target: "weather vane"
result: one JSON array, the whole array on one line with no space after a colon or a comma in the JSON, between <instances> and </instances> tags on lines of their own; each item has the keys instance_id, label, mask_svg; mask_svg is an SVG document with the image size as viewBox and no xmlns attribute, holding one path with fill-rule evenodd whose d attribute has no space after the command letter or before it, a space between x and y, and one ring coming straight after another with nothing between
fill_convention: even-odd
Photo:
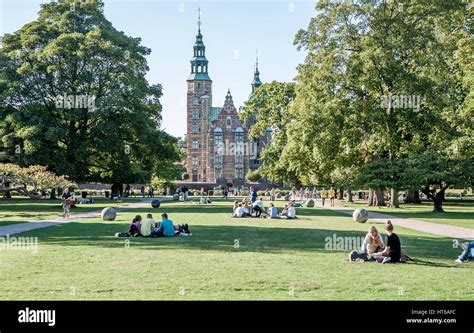
<instances>
[{"instance_id":1,"label":"weather vane","mask_svg":"<svg viewBox=\"0 0 474 333\"><path fill-rule=\"evenodd\" d=\"M202 21L201 23L201 11L199 6L198 11L198 23L197 23L199 28L199 32L200 30Z\"/></svg>"}]
</instances>

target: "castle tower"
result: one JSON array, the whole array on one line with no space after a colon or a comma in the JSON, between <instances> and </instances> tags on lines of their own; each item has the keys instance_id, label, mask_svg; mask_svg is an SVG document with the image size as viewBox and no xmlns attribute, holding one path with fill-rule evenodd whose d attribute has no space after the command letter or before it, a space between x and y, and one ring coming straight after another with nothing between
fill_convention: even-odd
<instances>
[{"instance_id":1,"label":"castle tower","mask_svg":"<svg viewBox=\"0 0 474 333\"><path fill-rule=\"evenodd\" d=\"M196 182L204 182L208 181L207 173L208 167L208 140L209 118L209 110L212 106L212 81L208 74L208 61L205 55L205 46L203 42L203 37L201 33L201 26L200 11L199 9L198 32L194 46L194 54L191 60L191 73L187 80L187 133L186 137L187 151L187 158L186 162L189 181Z\"/></svg>"}]
</instances>

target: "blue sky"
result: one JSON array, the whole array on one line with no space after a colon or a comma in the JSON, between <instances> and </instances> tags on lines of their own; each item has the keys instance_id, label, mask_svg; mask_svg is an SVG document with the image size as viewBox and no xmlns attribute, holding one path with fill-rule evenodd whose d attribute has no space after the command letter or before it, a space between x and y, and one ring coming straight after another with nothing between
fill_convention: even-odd
<instances>
[{"instance_id":1,"label":"blue sky","mask_svg":"<svg viewBox=\"0 0 474 333\"><path fill-rule=\"evenodd\" d=\"M142 38L142 44L152 49L152 54L147 58L150 69L147 77L150 82L163 84L164 95L161 100L163 105L163 129L176 136L182 136L186 131L186 80L190 72L190 61L197 28L197 9L201 7L202 32L209 62L209 74L213 82L213 106L222 106L229 87L237 108L246 100L250 92L257 48L259 53L259 66L262 82L279 81L292 81L296 74L296 66L304 60L305 53L297 50L293 43L296 32L301 28L306 28L311 17L315 15L315 1L251 0L236 0L232 1L216 0L191 1L151 0L134 1L126 0L105 0L105 16L118 30L122 30L129 36ZM0 0L0 34L10 33L19 29L25 24L36 19L40 3L48 1L18 0Z\"/></svg>"}]
</instances>

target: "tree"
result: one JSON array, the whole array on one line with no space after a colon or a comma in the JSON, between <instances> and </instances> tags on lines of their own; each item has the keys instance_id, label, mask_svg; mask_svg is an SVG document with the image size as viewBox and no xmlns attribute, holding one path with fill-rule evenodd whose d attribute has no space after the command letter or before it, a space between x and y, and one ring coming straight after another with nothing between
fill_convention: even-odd
<instances>
[{"instance_id":1,"label":"tree","mask_svg":"<svg viewBox=\"0 0 474 333\"><path fill-rule=\"evenodd\" d=\"M363 186L382 188L392 188L398 190L408 190L419 189L429 199L433 201L433 212L444 212L442 205L446 189L454 186L460 188L473 186L474 182L474 159L461 159L441 155L437 152L426 152L419 155L396 160L381 159L364 166L363 171L359 176L357 181Z\"/></svg>"},{"instance_id":2,"label":"tree","mask_svg":"<svg viewBox=\"0 0 474 333\"><path fill-rule=\"evenodd\" d=\"M16 32L3 36L3 46L0 50L0 109L3 119L0 123L2 142L12 162L22 165L40 164L57 173L67 175L75 181L99 181L112 183L115 192L120 192L124 182L149 182L153 173L159 173L162 167L179 159L177 139L160 130L162 89L160 84L149 84L145 78L148 68L145 57L152 51L141 45L141 39L129 37L117 30L104 18L102 1L96 0L86 1L60 0L41 5L38 19L24 26ZM19 144L22 153L14 155L13 150Z\"/></svg>"},{"instance_id":3,"label":"tree","mask_svg":"<svg viewBox=\"0 0 474 333\"><path fill-rule=\"evenodd\" d=\"M290 109L291 117L296 120L287 127L287 142L281 152L280 163L296 173L299 180L313 179L322 182L331 182L330 175L338 168L358 168L381 159L395 160L416 155L430 149L445 154L450 144L458 139L466 141L466 132L458 131L458 123L464 123L470 119L461 112L460 101L469 93L469 89L460 85L453 71L457 40L470 36L470 29L464 22L467 5L464 1L436 2L427 3L423 1L373 2L359 0L343 2L320 1L316 6L318 13L310 22L306 30L299 30L294 43L308 53L304 62L298 68L295 100ZM370 204L384 205L382 188L370 188ZM392 207L398 207L398 194L396 188L391 188ZM409 97L408 107L403 106Z\"/></svg>"},{"instance_id":4,"label":"tree","mask_svg":"<svg viewBox=\"0 0 474 333\"><path fill-rule=\"evenodd\" d=\"M288 169L288 166L282 163L280 159L281 151L287 144L287 127L290 122L294 121L288 111L291 103L295 97L295 87L294 83L284 83L273 81L274 82L264 84L257 89L254 94L245 104L241 115L247 124L251 124L249 135L250 138L256 138L266 136L268 130L271 129L271 142L264 147L260 156L262 163L258 170L260 175L271 180L293 183L297 181L294 170Z\"/></svg>"},{"instance_id":5,"label":"tree","mask_svg":"<svg viewBox=\"0 0 474 333\"><path fill-rule=\"evenodd\" d=\"M259 171L258 169L256 170L250 170L246 175L246 179L251 182L257 182L262 180L263 178L263 177Z\"/></svg>"},{"instance_id":6,"label":"tree","mask_svg":"<svg viewBox=\"0 0 474 333\"><path fill-rule=\"evenodd\" d=\"M25 168L20 167L14 164L0 164L0 192L4 193L6 197L11 197L9 193L15 191L28 196L31 198L42 195L48 192L52 193L55 188L67 188L78 187L75 183L70 181L63 176L59 176L49 171L43 166L36 165Z\"/></svg>"},{"instance_id":7,"label":"tree","mask_svg":"<svg viewBox=\"0 0 474 333\"><path fill-rule=\"evenodd\" d=\"M461 188L474 186L474 159L459 159L446 156L442 156L436 152L427 152L421 155L411 157L401 161L405 171L404 175L405 187L415 187L420 188L421 192L427 196L427 198L433 201L433 212L444 212L442 205L445 195L446 188L454 187Z\"/></svg>"}]
</instances>

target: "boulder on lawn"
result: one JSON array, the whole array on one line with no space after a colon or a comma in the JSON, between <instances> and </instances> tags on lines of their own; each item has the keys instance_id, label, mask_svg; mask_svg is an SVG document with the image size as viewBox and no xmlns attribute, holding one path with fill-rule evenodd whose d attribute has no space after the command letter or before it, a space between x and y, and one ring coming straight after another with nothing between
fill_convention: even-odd
<instances>
[{"instance_id":1,"label":"boulder on lawn","mask_svg":"<svg viewBox=\"0 0 474 333\"><path fill-rule=\"evenodd\" d=\"M288 194L284 196L284 200L287 201L291 200L290 199L290 195Z\"/></svg>"},{"instance_id":2,"label":"boulder on lawn","mask_svg":"<svg viewBox=\"0 0 474 333\"><path fill-rule=\"evenodd\" d=\"M152 200L151 204L153 208L159 208L161 203L160 200L156 199Z\"/></svg>"},{"instance_id":3,"label":"boulder on lawn","mask_svg":"<svg viewBox=\"0 0 474 333\"><path fill-rule=\"evenodd\" d=\"M105 207L101 212L101 216L104 221L111 221L115 220L117 214L115 209L111 207Z\"/></svg>"},{"instance_id":4,"label":"boulder on lawn","mask_svg":"<svg viewBox=\"0 0 474 333\"><path fill-rule=\"evenodd\" d=\"M307 199L304 205L307 207L314 207L315 205L315 201L312 199Z\"/></svg>"},{"instance_id":5,"label":"boulder on lawn","mask_svg":"<svg viewBox=\"0 0 474 333\"><path fill-rule=\"evenodd\" d=\"M357 209L353 212L353 220L358 223L365 223L368 219L369 215L367 211L365 209L361 208Z\"/></svg>"},{"instance_id":6,"label":"boulder on lawn","mask_svg":"<svg viewBox=\"0 0 474 333\"><path fill-rule=\"evenodd\" d=\"M281 193L276 193L276 198L280 199L281 197Z\"/></svg>"}]
</instances>

